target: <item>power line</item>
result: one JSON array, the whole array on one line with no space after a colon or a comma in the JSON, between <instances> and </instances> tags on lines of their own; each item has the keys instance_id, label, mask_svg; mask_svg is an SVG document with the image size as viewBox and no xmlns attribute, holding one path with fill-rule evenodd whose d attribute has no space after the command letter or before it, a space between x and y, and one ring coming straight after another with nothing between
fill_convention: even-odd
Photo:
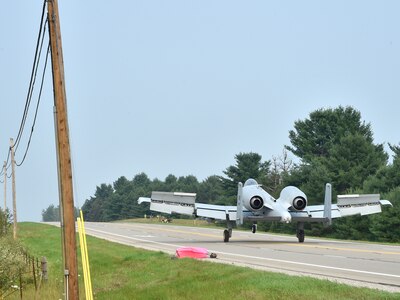
<instances>
[{"instance_id":1,"label":"power line","mask_svg":"<svg viewBox=\"0 0 400 300\"><path fill-rule=\"evenodd\" d=\"M9 165L9 160L11 152L11 147L9 147L8 153L6 161L6 170L8 170L11 165L11 161Z\"/></svg>"},{"instance_id":2,"label":"power line","mask_svg":"<svg viewBox=\"0 0 400 300\"><path fill-rule=\"evenodd\" d=\"M24 163L27 153L29 149L30 144L36 121L38 110L40 103L42 92L43 86L46 70L48 58L48 56L50 52L50 44L49 42L47 49L47 51L44 66L41 81L40 89L37 102L34 119L33 121L33 125L32 125L30 134L26 149L22 160L19 164L17 162L16 164L18 167L22 165Z\"/></svg>"},{"instance_id":3,"label":"power line","mask_svg":"<svg viewBox=\"0 0 400 300\"><path fill-rule=\"evenodd\" d=\"M36 80L37 71L39 66L40 58L42 50L43 43L46 29L47 19L43 27L43 24L45 8L45 3L44 1L42 15L39 32L37 42L34 59L31 76L27 97L23 114L21 122L19 131L14 143L13 147L15 147L15 152L17 151L24 129L33 93L34 87Z\"/></svg>"},{"instance_id":4,"label":"power line","mask_svg":"<svg viewBox=\"0 0 400 300\"><path fill-rule=\"evenodd\" d=\"M46 4L47 0L43 0L43 5L41 18L39 31L36 46L34 58L29 86L26 100L22 118L17 136L13 145L9 147L6 162L6 171L10 168L11 164L10 159L11 150L15 147L15 152L17 151L23 132L29 109L32 97L34 86L36 80L36 76L40 60L41 53L46 29L47 17L45 21L45 12ZM0 175L4 174L2 169ZM46 62L47 60L48 52L46 55ZM43 82L42 83L40 93L41 93ZM35 120L36 118L37 110L35 114ZM26 155L25 152L24 159Z\"/></svg>"},{"instance_id":5,"label":"power line","mask_svg":"<svg viewBox=\"0 0 400 300\"><path fill-rule=\"evenodd\" d=\"M8 156L7 155L6 166L6 170L8 170L11 165L11 162L7 167L7 163L8 165L11 149L11 147L9 147ZM4 169L2 168L0 172L0 176L4 174Z\"/></svg>"}]
</instances>

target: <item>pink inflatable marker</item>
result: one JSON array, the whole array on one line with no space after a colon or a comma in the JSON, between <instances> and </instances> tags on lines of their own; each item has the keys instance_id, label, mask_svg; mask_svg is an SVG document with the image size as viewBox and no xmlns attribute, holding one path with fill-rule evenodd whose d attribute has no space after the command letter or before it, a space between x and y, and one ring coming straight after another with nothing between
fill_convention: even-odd
<instances>
[{"instance_id":1,"label":"pink inflatable marker","mask_svg":"<svg viewBox=\"0 0 400 300\"><path fill-rule=\"evenodd\" d=\"M189 257L192 258L207 258L208 256L208 250L204 248L196 247L181 247L177 249L176 250L176 256L179 258Z\"/></svg>"}]
</instances>

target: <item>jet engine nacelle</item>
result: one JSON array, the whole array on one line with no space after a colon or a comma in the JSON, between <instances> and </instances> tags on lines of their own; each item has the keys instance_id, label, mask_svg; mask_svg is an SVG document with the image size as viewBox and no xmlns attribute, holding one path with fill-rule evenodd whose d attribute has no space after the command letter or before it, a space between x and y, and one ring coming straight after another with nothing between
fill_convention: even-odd
<instances>
[{"instance_id":1,"label":"jet engine nacelle","mask_svg":"<svg viewBox=\"0 0 400 300\"><path fill-rule=\"evenodd\" d=\"M264 201L262 197L257 195L255 195L250 198L244 199L244 200L243 204L245 208L251 211L257 211L261 210L264 206Z\"/></svg>"},{"instance_id":2,"label":"jet engine nacelle","mask_svg":"<svg viewBox=\"0 0 400 300\"><path fill-rule=\"evenodd\" d=\"M297 187L291 186L287 186L281 191L279 199L277 201L284 203L287 207L297 211L301 211L305 209L307 205L307 198L305 194L299 189Z\"/></svg>"}]
</instances>

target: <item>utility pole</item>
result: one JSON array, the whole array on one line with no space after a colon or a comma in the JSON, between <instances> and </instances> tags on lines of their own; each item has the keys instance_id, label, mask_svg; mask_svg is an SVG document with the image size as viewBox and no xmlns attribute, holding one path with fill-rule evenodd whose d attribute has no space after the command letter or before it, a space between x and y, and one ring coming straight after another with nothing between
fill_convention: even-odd
<instances>
[{"instance_id":1,"label":"utility pole","mask_svg":"<svg viewBox=\"0 0 400 300\"><path fill-rule=\"evenodd\" d=\"M58 160L60 203L60 207L62 210L63 239L64 239L63 247L64 255L64 271L65 279L66 299L79 299L78 282L76 236L74 210L72 175L71 159L70 154L69 131L68 122L64 72L62 46L58 6L58 0L48 0L47 2L50 43L52 63L53 86L56 121L55 119L57 140Z\"/></svg>"},{"instance_id":2,"label":"utility pole","mask_svg":"<svg viewBox=\"0 0 400 300\"><path fill-rule=\"evenodd\" d=\"M3 165L4 181L4 220L4 234L6 234L7 228L7 221L6 214L7 206L6 195L7 195L6 191L7 185L6 186L7 178L7 170L6 166L7 162L5 160Z\"/></svg>"},{"instance_id":3,"label":"utility pole","mask_svg":"<svg viewBox=\"0 0 400 300\"><path fill-rule=\"evenodd\" d=\"M6 186L7 174L6 162L5 160L3 165L4 181L4 211L5 213L7 207L6 194L7 196L6 190L7 184Z\"/></svg>"},{"instance_id":4,"label":"utility pole","mask_svg":"<svg viewBox=\"0 0 400 300\"><path fill-rule=\"evenodd\" d=\"M13 208L13 238L16 239L17 239L17 216L16 199L16 195L15 176L15 167L14 148L14 143L12 138L10 138L10 146L11 156L12 176L12 188Z\"/></svg>"}]
</instances>

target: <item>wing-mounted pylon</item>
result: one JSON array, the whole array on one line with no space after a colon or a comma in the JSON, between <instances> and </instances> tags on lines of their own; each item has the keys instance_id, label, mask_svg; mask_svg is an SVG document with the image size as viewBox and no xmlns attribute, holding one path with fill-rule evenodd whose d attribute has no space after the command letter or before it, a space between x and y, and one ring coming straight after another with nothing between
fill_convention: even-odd
<instances>
[{"instance_id":1,"label":"wing-mounted pylon","mask_svg":"<svg viewBox=\"0 0 400 300\"><path fill-rule=\"evenodd\" d=\"M324 207L324 211L323 216L325 219L324 224L326 227L332 224L332 188L330 183L327 183L325 187L325 192Z\"/></svg>"}]
</instances>

